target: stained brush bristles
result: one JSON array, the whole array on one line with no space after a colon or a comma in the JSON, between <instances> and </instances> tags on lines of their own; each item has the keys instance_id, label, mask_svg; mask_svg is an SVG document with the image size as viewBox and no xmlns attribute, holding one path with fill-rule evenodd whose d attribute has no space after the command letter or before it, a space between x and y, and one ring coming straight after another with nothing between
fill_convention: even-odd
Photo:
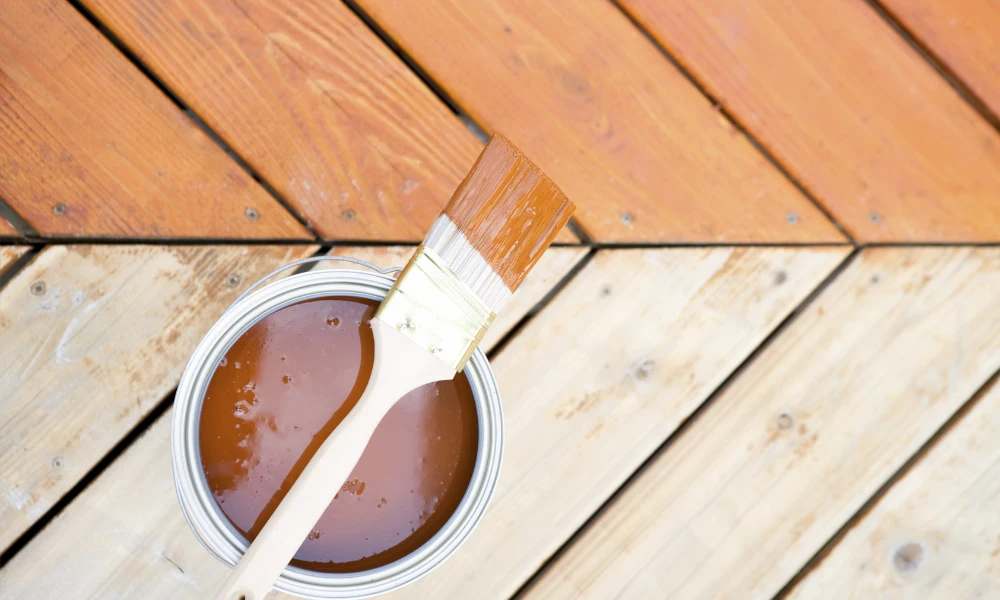
<instances>
[{"instance_id":1,"label":"stained brush bristles","mask_svg":"<svg viewBox=\"0 0 1000 600\"><path fill-rule=\"evenodd\" d=\"M502 135L495 134L424 239L424 244L439 255L495 314L500 310L570 217L575 207L549 178Z\"/></svg>"}]
</instances>

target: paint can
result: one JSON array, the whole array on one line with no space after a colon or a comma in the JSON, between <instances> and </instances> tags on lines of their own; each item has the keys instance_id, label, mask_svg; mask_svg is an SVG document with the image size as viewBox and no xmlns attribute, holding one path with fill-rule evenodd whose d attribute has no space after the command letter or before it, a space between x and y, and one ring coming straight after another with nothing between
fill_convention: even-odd
<instances>
[{"instance_id":1,"label":"paint can","mask_svg":"<svg viewBox=\"0 0 1000 600\"><path fill-rule=\"evenodd\" d=\"M175 487L184 516L199 542L217 559L232 568L247 549L248 543L223 514L211 492L201 464L198 435L202 403L210 380L216 367L235 341L257 322L279 309L307 300L333 296L352 296L382 301L395 282L391 275L401 269L383 270L363 261L345 257L324 256L297 261L275 271L254 284L229 307L203 338L186 366L176 393L171 434L171 449ZM421 547L401 559L379 568L356 573L323 573L287 566L274 585L274 589L305 598L324 599L366 598L400 588L424 576L447 559L468 537L483 515L495 489L502 459L504 434L502 408L496 380L484 353L477 348L464 370L473 393L478 418L479 440L474 470L463 499L443 527ZM325 269L292 275L261 287L261 283L287 269L322 260L340 260L359 264L371 270Z\"/></svg>"}]
</instances>

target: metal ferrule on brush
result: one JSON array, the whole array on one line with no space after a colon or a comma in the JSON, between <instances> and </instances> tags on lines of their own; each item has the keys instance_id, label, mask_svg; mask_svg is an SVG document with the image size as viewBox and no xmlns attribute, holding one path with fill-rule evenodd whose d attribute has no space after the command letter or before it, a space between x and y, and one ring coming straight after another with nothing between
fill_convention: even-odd
<instances>
[{"instance_id":1,"label":"metal ferrule on brush","mask_svg":"<svg viewBox=\"0 0 1000 600\"><path fill-rule=\"evenodd\" d=\"M447 265L437 253L422 244L418 248L377 311L376 317L390 325L458 371L462 370L496 316L482 301Z\"/></svg>"}]
</instances>

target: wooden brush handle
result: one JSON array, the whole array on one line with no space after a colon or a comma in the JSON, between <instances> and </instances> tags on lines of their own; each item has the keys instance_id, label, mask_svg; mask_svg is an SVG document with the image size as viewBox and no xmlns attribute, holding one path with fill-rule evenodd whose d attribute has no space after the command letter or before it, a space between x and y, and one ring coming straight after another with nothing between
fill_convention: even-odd
<instances>
[{"instance_id":1,"label":"wooden brush handle","mask_svg":"<svg viewBox=\"0 0 1000 600\"><path fill-rule=\"evenodd\" d=\"M371 321L375 345L373 368L367 388L355 406L322 444L232 572L224 585L216 596L216 600L262 600L313 528L354 468L379 423L391 407L408 392L427 383L453 379L455 370L382 321L376 318Z\"/></svg>"}]
</instances>

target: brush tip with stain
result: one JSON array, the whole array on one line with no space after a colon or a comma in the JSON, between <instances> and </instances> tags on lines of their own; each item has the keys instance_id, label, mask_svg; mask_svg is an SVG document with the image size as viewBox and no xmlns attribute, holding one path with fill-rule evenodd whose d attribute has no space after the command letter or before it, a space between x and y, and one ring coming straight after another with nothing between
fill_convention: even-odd
<instances>
[{"instance_id":1,"label":"brush tip with stain","mask_svg":"<svg viewBox=\"0 0 1000 600\"><path fill-rule=\"evenodd\" d=\"M371 324L375 345L375 357L367 389L349 414L321 445L237 565L216 598L220 600L261 600L284 569L353 469L383 416L406 393L430 382L452 379L466 364L495 317L571 216L574 206L548 177L501 134L492 138L382 302Z\"/></svg>"}]
</instances>

